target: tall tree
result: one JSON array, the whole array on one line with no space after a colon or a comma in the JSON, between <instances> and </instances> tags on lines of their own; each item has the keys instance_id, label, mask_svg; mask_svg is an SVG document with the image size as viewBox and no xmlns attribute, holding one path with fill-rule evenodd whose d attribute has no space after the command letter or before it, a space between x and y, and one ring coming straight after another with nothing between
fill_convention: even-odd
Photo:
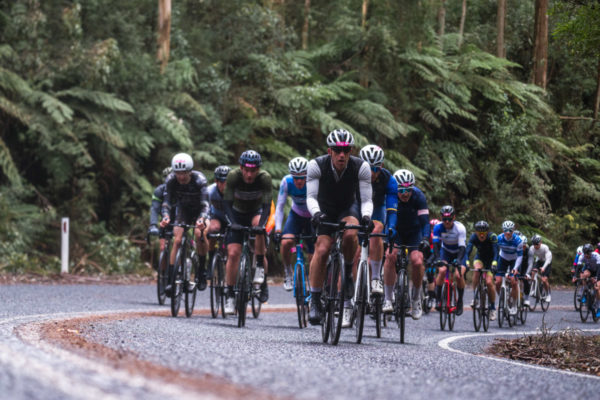
<instances>
[{"instance_id":1,"label":"tall tree","mask_svg":"<svg viewBox=\"0 0 600 400\"><path fill-rule=\"evenodd\" d=\"M548 0L536 0L535 5L534 53L533 58L533 83L545 89L547 82L547 69L548 47Z\"/></svg>"},{"instance_id":2,"label":"tall tree","mask_svg":"<svg viewBox=\"0 0 600 400\"><path fill-rule=\"evenodd\" d=\"M498 0L497 7L497 45L496 56L502 58L506 58L506 53L504 37L505 29L506 7L506 0Z\"/></svg>"},{"instance_id":3,"label":"tall tree","mask_svg":"<svg viewBox=\"0 0 600 400\"><path fill-rule=\"evenodd\" d=\"M445 33L445 28L446 10L445 6L446 0L441 0L440 5L438 9L437 20L438 18L438 37L440 45L440 48L443 48L443 37Z\"/></svg>"},{"instance_id":4,"label":"tall tree","mask_svg":"<svg viewBox=\"0 0 600 400\"><path fill-rule=\"evenodd\" d=\"M157 58L161 65L161 70L163 73L168 63L170 52L170 41L171 19L171 0L158 0L158 43Z\"/></svg>"},{"instance_id":5,"label":"tall tree","mask_svg":"<svg viewBox=\"0 0 600 400\"><path fill-rule=\"evenodd\" d=\"M467 0L462 0L461 17L459 27L459 36L458 47L460 48L463 42L464 28L466 18L467 6Z\"/></svg>"},{"instance_id":6,"label":"tall tree","mask_svg":"<svg viewBox=\"0 0 600 400\"><path fill-rule=\"evenodd\" d=\"M311 2L310 0L305 0L304 7L304 21L302 29L302 47L303 51L308 49L309 27L309 21Z\"/></svg>"}]
</instances>

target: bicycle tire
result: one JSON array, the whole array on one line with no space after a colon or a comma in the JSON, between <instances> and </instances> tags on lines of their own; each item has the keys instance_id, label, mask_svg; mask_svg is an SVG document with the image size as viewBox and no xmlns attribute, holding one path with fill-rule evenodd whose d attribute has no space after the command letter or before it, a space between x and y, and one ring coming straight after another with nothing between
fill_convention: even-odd
<instances>
[{"instance_id":1,"label":"bicycle tire","mask_svg":"<svg viewBox=\"0 0 600 400\"><path fill-rule=\"evenodd\" d=\"M509 303L510 305L513 300L512 299L512 290L510 286L506 293L506 305L505 314L507 317L508 327L512 327L516 325L516 314L511 316L510 309Z\"/></svg>"},{"instance_id":2,"label":"bicycle tire","mask_svg":"<svg viewBox=\"0 0 600 400\"><path fill-rule=\"evenodd\" d=\"M396 288L396 302L395 307L396 311L395 315L397 324L400 332L400 343L404 343L405 339L405 328L406 306L406 299L408 295L408 287L406 271L402 269L398 272L395 288Z\"/></svg>"},{"instance_id":3,"label":"bicycle tire","mask_svg":"<svg viewBox=\"0 0 600 400\"><path fill-rule=\"evenodd\" d=\"M537 281L537 278L534 278L531 285L530 289L530 293L533 293L533 295L530 295L530 307L529 307L532 312L535 311L540 298L539 293Z\"/></svg>"},{"instance_id":4,"label":"bicycle tire","mask_svg":"<svg viewBox=\"0 0 600 400\"><path fill-rule=\"evenodd\" d=\"M498 307L498 313L497 318L499 327L502 328L503 326L504 319L506 318L506 311L505 307L506 297L505 288L501 287L499 296Z\"/></svg>"},{"instance_id":5,"label":"bicycle tire","mask_svg":"<svg viewBox=\"0 0 600 400\"><path fill-rule=\"evenodd\" d=\"M581 296L583 292L583 284L579 278L576 282L574 290L574 299L573 297L575 311L579 311L580 305L581 307L580 300Z\"/></svg>"},{"instance_id":6,"label":"bicycle tire","mask_svg":"<svg viewBox=\"0 0 600 400\"><path fill-rule=\"evenodd\" d=\"M596 323L597 323L600 318L598 315L597 317L597 311L593 306L595 300L594 298L594 302L590 303L591 309L592 318L595 324ZM594 297L596 296L594 295L593 295Z\"/></svg>"},{"instance_id":7,"label":"bicycle tire","mask_svg":"<svg viewBox=\"0 0 600 400\"><path fill-rule=\"evenodd\" d=\"M236 303L237 307L238 319L238 327L240 328L245 326L248 298L250 293L249 262L248 264L249 258L245 252L241 255L239 268L238 273L238 297Z\"/></svg>"},{"instance_id":8,"label":"bicycle tire","mask_svg":"<svg viewBox=\"0 0 600 400\"><path fill-rule=\"evenodd\" d=\"M382 308L382 296L380 295L376 295L373 300L374 304L374 313L376 328L376 336L377 338L381 338L382 325L382 315L383 317Z\"/></svg>"},{"instance_id":9,"label":"bicycle tire","mask_svg":"<svg viewBox=\"0 0 600 400\"><path fill-rule=\"evenodd\" d=\"M482 310L480 304L481 295L480 292L480 285L478 285L475 290L472 309L473 313L473 321L475 332L479 332L482 324Z\"/></svg>"},{"instance_id":10,"label":"bicycle tire","mask_svg":"<svg viewBox=\"0 0 600 400\"><path fill-rule=\"evenodd\" d=\"M519 318L521 322L522 325L525 325L527 319L528 313L528 307L523 305L520 308L519 314Z\"/></svg>"},{"instance_id":11,"label":"bicycle tire","mask_svg":"<svg viewBox=\"0 0 600 400\"><path fill-rule=\"evenodd\" d=\"M252 314L255 319L259 317L261 310L262 304L257 296L257 294L253 291L252 295L251 304Z\"/></svg>"},{"instance_id":12,"label":"bicycle tire","mask_svg":"<svg viewBox=\"0 0 600 400\"><path fill-rule=\"evenodd\" d=\"M590 312L588 304L592 301L591 295L586 286L584 289L581 300L579 312L580 314L581 321L585 323L586 322Z\"/></svg>"},{"instance_id":13,"label":"bicycle tire","mask_svg":"<svg viewBox=\"0 0 600 400\"><path fill-rule=\"evenodd\" d=\"M182 294L181 288L183 279L182 251L181 247L177 252L175 267L174 277L172 285L171 308L171 317L177 317L179 312Z\"/></svg>"},{"instance_id":14,"label":"bicycle tire","mask_svg":"<svg viewBox=\"0 0 600 400\"><path fill-rule=\"evenodd\" d=\"M456 286L454 282L450 285L450 306L447 310L448 314L448 325L449 331L453 331L456 316L457 302L457 293Z\"/></svg>"},{"instance_id":15,"label":"bicycle tire","mask_svg":"<svg viewBox=\"0 0 600 400\"><path fill-rule=\"evenodd\" d=\"M359 263L356 284L358 288L357 295L355 302L355 308L356 318L355 325L356 343L361 344L363 334L365 317L368 299L368 287L367 289L368 281L368 266L365 260Z\"/></svg>"},{"instance_id":16,"label":"bicycle tire","mask_svg":"<svg viewBox=\"0 0 600 400\"><path fill-rule=\"evenodd\" d=\"M303 265L297 262L295 266L294 279L294 294L296 302L298 322L299 328L302 329L307 326L306 321L306 317L307 309L305 295L305 281L303 275Z\"/></svg>"},{"instance_id":17,"label":"bicycle tire","mask_svg":"<svg viewBox=\"0 0 600 400\"><path fill-rule=\"evenodd\" d=\"M488 332L490 320L490 310L488 304L488 296L487 287L484 283L480 295L480 306L482 314L482 323L484 331Z\"/></svg>"},{"instance_id":18,"label":"bicycle tire","mask_svg":"<svg viewBox=\"0 0 600 400\"><path fill-rule=\"evenodd\" d=\"M546 300L546 296L549 294L549 290L546 289L543 283L541 283L540 288L540 305L543 312L545 312L548 310L550 303Z\"/></svg>"},{"instance_id":19,"label":"bicycle tire","mask_svg":"<svg viewBox=\"0 0 600 400\"><path fill-rule=\"evenodd\" d=\"M331 329L331 336L330 341L332 345L337 345L340 338L342 327L345 297L344 292L347 276L346 278L343 255L339 254L334 261L334 265L337 264L337 268L339 279L341 283L341 290L337 291L337 285L335 289L337 293L334 299L334 309L333 316L331 319L332 324ZM334 280L337 283L337 279ZM336 316L336 311L337 313L337 319Z\"/></svg>"},{"instance_id":20,"label":"bicycle tire","mask_svg":"<svg viewBox=\"0 0 600 400\"><path fill-rule=\"evenodd\" d=\"M334 279L334 267L333 262L330 257L327 264L326 275L326 279L322 291L321 300L322 304L322 308L324 312L324 316L321 325L321 329L322 339L323 343L327 343L329 339L331 327L331 323L330 318L332 318L333 312L331 309L333 301L331 299L335 294L330 292L333 286L332 280ZM336 291L337 289L337 281L335 284Z\"/></svg>"},{"instance_id":21,"label":"bicycle tire","mask_svg":"<svg viewBox=\"0 0 600 400\"><path fill-rule=\"evenodd\" d=\"M195 286L194 286L193 290L189 290L189 282L195 282L198 275L198 270L199 266L196 261L195 252L193 252L191 257L187 260L191 260L189 267L186 261L186 270L183 277L185 277L184 286L185 314L188 319L192 316L195 304L197 290ZM188 267L190 271L187 271Z\"/></svg>"},{"instance_id":22,"label":"bicycle tire","mask_svg":"<svg viewBox=\"0 0 600 400\"><path fill-rule=\"evenodd\" d=\"M218 317L222 302L221 297L223 295L222 260L221 255L217 253L213 255L212 266L212 274L210 282L210 301L211 315L213 319Z\"/></svg>"},{"instance_id":23,"label":"bicycle tire","mask_svg":"<svg viewBox=\"0 0 600 400\"><path fill-rule=\"evenodd\" d=\"M157 273L157 296L159 305L164 305L166 298L165 288L167 284L167 274L169 254L167 245L161 253L159 257L159 261ZM163 264L167 264L163 267Z\"/></svg>"},{"instance_id":24,"label":"bicycle tire","mask_svg":"<svg viewBox=\"0 0 600 400\"><path fill-rule=\"evenodd\" d=\"M442 331L444 331L446 326L447 318L448 315L446 311L448 305L447 304L447 296L448 290L447 286L448 286L445 282L442 287L441 296L440 318L440 327Z\"/></svg>"}]
</instances>

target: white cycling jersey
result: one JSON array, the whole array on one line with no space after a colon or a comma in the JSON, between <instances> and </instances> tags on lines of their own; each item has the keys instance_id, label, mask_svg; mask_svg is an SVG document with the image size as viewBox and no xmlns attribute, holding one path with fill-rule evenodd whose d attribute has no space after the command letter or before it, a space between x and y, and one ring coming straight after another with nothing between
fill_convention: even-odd
<instances>
[{"instance_id":1,"label":"white cycling jersey","mask_svg":"<svg viewBox=\"0 0 600 400\"><path fill-rule=\"evenodd\" d=\"M527 274L531 274L533 267L534 261L544 261L542 268L546 268L551 263L552 259L552 254L548 246L542 243L539 249L535 249L535 246L530 246L528 254L528 265Z\"/></svg>"}]
</instances>

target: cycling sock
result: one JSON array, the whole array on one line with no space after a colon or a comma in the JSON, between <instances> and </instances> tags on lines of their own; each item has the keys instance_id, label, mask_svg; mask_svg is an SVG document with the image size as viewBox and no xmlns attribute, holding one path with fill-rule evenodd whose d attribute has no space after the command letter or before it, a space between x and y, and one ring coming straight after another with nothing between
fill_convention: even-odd
<instances>
[{"instance_id":1,"label":"cycling sock","mask_svg":"<svg viewBox=\"0 0 600 400\"><path fill-rule=\"evenodd\" d=\"M174 265L170 264L168 267L168 285L172 285L174 280Z\"/></svg>"},{"instance_id":2,"label":"cycling sock","mask_svg":"<svg viewBox=\"0 0 600 400\"><path fill-rule=\"evenodd\" d=\"M491 302L489 305L489 309L491 310L495 310L495 306L494 302Z\"/></svg>"},{"instance_id":3,"label":"cycling sock","mask_svg":"<svg viewBox=\"0 0 600 400\"><path fill-rule=\"evenodd\" d=\"M257 253L256 258L257 267L264 268L264 255L258 255Z\"/></svg>"},{"instance_id":4,"label":"cycling sock","mask_svg":"<svg viewBox=\"0 0 600 400\"><path fill-rule=\"evenodd\" d=\"M388 301L392 301L393 295L393 285L386 285L384 286L385 300Z\"/></svg>"},{"instance_id":5,"label":"cycling sock","mask_svg":"<svg viewBox=\"0 0 600 400\"><path fill-rule=\"evenodd\" d=\"M464 293L464 288L458 288L458 301L462 301Z\"/></svg>"},{"instance_id":6,"label":"cycling sock","mask_svg":"<svg viewBox=\"0 0 600 400\"><path fill-rule=\"evenodd\" d=\"M351 300L346 300L344 303L344 308L352 308L352 305Z\"/></svg>"},{"instance_id":7,"label":"cycling sock","mask_svg":"<svg viewBox=\"0 0 600 400\"><path fill-rule=\"evenodd\" d=\"M413 301L418 300L420 296L420 292L421 288L420 286L415 286L417 287L413 287L412 295L412 299Z\"/></svg>"},{"instance_id":8,"label":"cycling sock","mask_svg":"<svg viewBox=\"0 0 600 400\"><path fill-rule=\"evenodd\" d=\"M311 299L317 303L320 302L321 292L319 288L319 291L313 291L311 287Z\"/></svg>"},{"instance_id":9,"label":"cycling sock","mask_svg":"<svg viewBox=\"0 0 600 400\"><path fill-rule=\"evenodd\" d=\"M319 293L319 297L320 296L321 290L321 288L318 288L310 287L310 291L312 294Z\"/></svg>"},{"instance_id":10,"label":"cycling sock","mask_svg":"<svg viewBox=\"0 0 600 400\"><path fill-rule=\"evenodd\" d=\"M371 260L369 262L371 269L371 279L380 279L381 261L382 260L377 261Z\"/></svg>"},{"instance_id":11,"label":"cycling sock","mask_svg":"<svg viewBox=\"0 0 600 400\"><path fill-rule=\"evenodd\" d=\"M285 266L285 272L287 276L292 276L293 272L293 269L291 264Z\"/></svg>"},{"instance_id":12,"label":"cycling sock","mask_svg":"<svg viewBox=\"0 0 600 400\"><path fill-rule=\"evenodd\" d=\"M436 284L435 292L436 298L438 302L441 301L441 290L442 290L441 286L437 286Z\"/></svg>"},{"instance_id":13,"label":"cycling sock","mask_svg":"<svg viewBox=\"0 0 600 400\"><path fill-rule=\"evenodd\" d=\"M208 260L209 266L212 266L213 259L215 252L216 251L212 250L208 252Z\"/></svg>"}]
</instances>

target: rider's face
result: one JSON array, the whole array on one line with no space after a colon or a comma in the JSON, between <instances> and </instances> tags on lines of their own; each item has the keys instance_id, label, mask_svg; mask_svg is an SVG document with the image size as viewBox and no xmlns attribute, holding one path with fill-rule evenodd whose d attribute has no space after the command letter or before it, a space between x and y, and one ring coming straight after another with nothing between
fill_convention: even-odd
<instances>
[{"instance_id":1,"label":"rider's face","mask_svg":"<svg viewBox=\"0 0 600 400\"><path fill-rule=\"evenodd\" d=\"M179 184L188 184L191 178L191 171L176 171L175 174L177 180Z\"/></svg>"},{"instance_id":2,"label":"rider's face","mask_svg":"<svg viewBox=\"0 0 600 400\"><path fill-rule=\"evenodd\" d=\"M341 171L345 169L349 160L351 147L342 147L338 148L328 148L328 153L331 157L333 165L336 170Z\"/></svg>"},{"instance_id":3,"label":"rider's face","mask_svg":"<svg viewBox=\"0 0 600 400\"><path fill-rule=\"evenodd\" d=\"M219 191L219 192L224 193L224 192L226 188L226 181L221 181L217 180L216 183L217 187Z\"/></svg>"},{"instance_id":4,"label":"rider's face","mask_svg":"<svg viewBox=\"0 0 600 400\"><path fill-rule=\"evenodd\" d=\"M306 176L293 176L293 180L294 184L297 189L303 189L306 183Z\"/></svg>"},{"instance_id":5,"label":"rider's face","mask_svg":"<svg viewBox=\"0 0 600 400\"><path fill-rule=\"evenodd\" d=\"M476 232L478 239L480 242L486 241L485 240L487 236L487 232Z\"/></svg>"},{"instance_id":6,"label":"rider's face","mask_svg":"<svg viewBox=\"0 0 600 400\"><path fill-rule=\"evenodd\" d=\"M259 171L259 167L251 167L241 166L242 173L243 179L245 183L250 184L254 182L257 176Z\"/></svg>"}]
</instances>

